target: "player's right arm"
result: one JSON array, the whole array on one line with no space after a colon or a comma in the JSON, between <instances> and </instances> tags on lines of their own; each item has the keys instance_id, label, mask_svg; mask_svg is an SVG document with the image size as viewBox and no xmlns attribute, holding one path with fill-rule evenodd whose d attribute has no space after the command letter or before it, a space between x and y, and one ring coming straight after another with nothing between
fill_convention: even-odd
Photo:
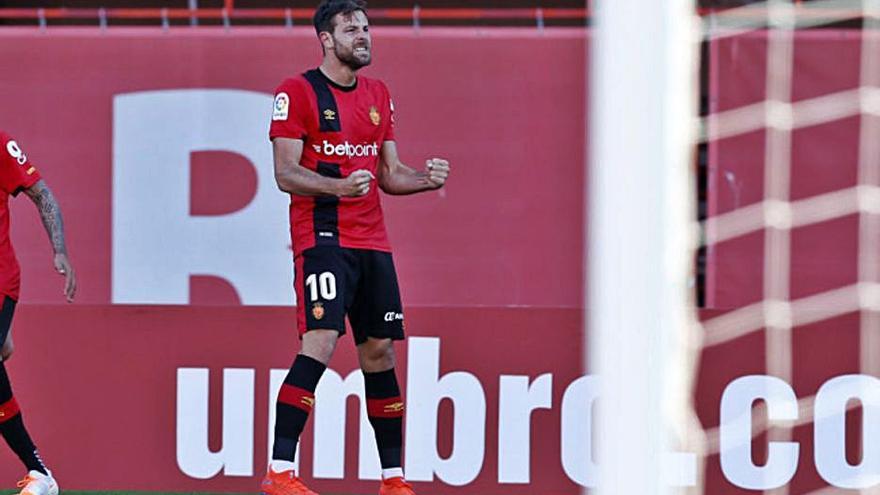
<instances>
[{"instance_id":1,"label":"player's right arm","mask_svg":"<svg viewBox=\"0 0 880 495\"><path fill-rule=\"evenodd\" d=\"M322 176L315 172L300 165L303 149L303 141L299 139L276 137L273 141L274 167L276 182L280 190L288 193L304 196L335 196L354 197L366 195L369 191L371 182L374 178L372 173L366 170L357 170L344 179L333 178Z\"/></svg>"},{"instance_id":2,"label":"player's right arm","mask_svg":"<svg viewBox=\"0 0 880 495\"><path fill-rule=\"evenodd\" d=\"M68 302L72 302L76 291L76 279L74 271L68 258L61 210L54 196L39 173L29 160L16 141L7 134L0 132L0 189L12 196L16 196L19 192L24 191L36 205L54 251L54 266L57 272L65 277L64 292Z\"/></svg>"},{"instance_id":3,"label":"player's right arm","mask_svg":"<svg viewBox=\"0 0 880 495\"><path fill-rule=\"evenodd\" d=\"M274 169L277 186L283 191L292 194L304 196L345 196L354 197L366 195L370 188L370 181L374 179L373 174L365 170L358 170L343 179L322 176L314 171L301 165L304 143L310 133L315 131L311 123L313 112L302 80L287 79L276 90L269 136L273 144Z\"/></svg>"},{"instance_id":4,"label":"player's right arm","mask_svg":"<svg viewBox=\"0 0 880 495\"><path fill-rule=\"evenodd\" d=\"M73 302L77 286L75 272L68 257L64 231L64 225L61 210L52 192L44 180L40 179L33 185L23 190L36 206L55 253L53 262L56 271L65 277L64 292L68 302Z\"/></svg>"}]
</instances>

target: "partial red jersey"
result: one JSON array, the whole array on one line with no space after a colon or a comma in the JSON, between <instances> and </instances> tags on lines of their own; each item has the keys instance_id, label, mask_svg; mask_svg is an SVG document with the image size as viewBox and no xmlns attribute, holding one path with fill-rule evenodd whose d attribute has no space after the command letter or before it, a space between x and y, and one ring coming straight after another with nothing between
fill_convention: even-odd
<instances>
[{"instance_id":1,"label":"partial red jersey","mask_svg":"<svg viewBox=\"0 0 880 495\"><path fill-rule=\"evenodd\" d=\"M34 185L40 178L40 174L31 164L19 145L6 133L0 130L0 294L5 295L17 300L19 296L20 278L20 268L10 240L10 215L8 201L10 195L15 196L21 191Z\"/></svg>"},{"instance_id":2,"label":"partial red jersey","mask_svg":"<svg viewBox=\"0 0 880 495\"><path fill-rule=\"evenodd\" d=\"M304 146L300 165L327 177L343 178L360 169L366 169L376 176L381 148L385 141L393 141L392 105L388 89L381 81L359 76L353 87L338 86L316 68L296 77L285 80L276 91L269 139L280 137L304 140ZM291 195L290 220L294 251L297 255L316 245L329 245L391 252L384 222L378 189L374 184L366 196L355 198L341 198L326 196L315 197Z\"/></svg>"}]
</instances>

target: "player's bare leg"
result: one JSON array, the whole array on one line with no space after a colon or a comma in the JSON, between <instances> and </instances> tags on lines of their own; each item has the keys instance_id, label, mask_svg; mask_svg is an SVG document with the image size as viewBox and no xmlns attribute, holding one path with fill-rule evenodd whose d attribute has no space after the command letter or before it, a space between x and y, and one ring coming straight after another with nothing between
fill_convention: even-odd
<instances>
[{"instance_id":1,"label":"player's bare leg","mask_svg":"<svg viewBox=\"0 0 880 495\"><path fill-rule=\"evenodd\" d=\"M396 361L392 340L390 339L378 339L370 337L363 343L358 346L358 356L361 369L365 373L375 373L390 370L395 367Z\"/></svg>"},{"instance_id":2,"label":"player's bare leg","mask_svg":"<svg viewBox=\"0 0 880 495\"><path fill-rule=\"evenodd\" d=\"M382 469L382 482L379 495L414 495L413 489L404 479L401 459L402 445L402 428L404 407L395 373L395 355L392 339L377 339L372 337L357 346L360 365L364 374L368 416L375 433Z\"/></svg>"},{"instance_id":3,"label":"player's bare leg","mask_svg":"<svg viewBox=\"0 0 880 495\"><path fill-rule=\"evenodd\" d=\"M302 340L302 348L299 354L307 356L325 365L326 366L332 357L340 334L337 330L310 330L303 335Z\"/></svg>"},{"instance_id":4,"label":"player's bare leg","mask_svg":"<svg viewBox=\"0 0 880 495\"><path fill-rule=\"evenodd\" d=\"M5 341L0 349L0 361L5 362L9 360L14 352L14 344L12 334L11 329Z\"/></svg>"},{"instance_id":5,"label":"player's bare leg","mask_svg":"<svg viewBox=\"0 0 880 495\"><path fill-rule=\"evenodd\" d=\"M302 351L297 355L281 388L276 405L276 419L272 459L267 474L262 483L261 490L264 495L318 495L306 487L296 473L294 462L296 448L299 438L314 404L314 391L334 351L339 335L338 330L311 330L302 335Z\"/></svg>"}]
</instances>

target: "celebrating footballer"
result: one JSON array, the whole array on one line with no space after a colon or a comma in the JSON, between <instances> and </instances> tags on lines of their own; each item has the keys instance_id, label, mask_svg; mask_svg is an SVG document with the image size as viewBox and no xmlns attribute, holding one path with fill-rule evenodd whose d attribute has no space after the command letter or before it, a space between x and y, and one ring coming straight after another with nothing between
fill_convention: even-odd
<instances>
[{"instance_id":1,"label":"celebrating footballer","mask_svg":"<svg viewBox=\"0 0 880 495\"><path fill-rule=\"evenodd\" d=\"M324 56L319 67L283 81L275 93L270 135L273 144L275 175L279 188L291 195L290 220L294 254L297 323L302 345L281 388L276 405L276 421L272 459L261 489L265 495L315 495L296 474L294 459L297 442L315 402L314 391L349 321L364 376L368 417L374 431L382 468L380 495L415 495L412 486L405 481L401 460L404 405L396 377L393 341L404 339L404 317L391 248L385 228L379 191L398 196L443 188L451 169L447 160L428 158L424 170L417 171L400 162L394 135L394 109L388 88L382 81L361 76L358 71L372 63L372 41L365 2L357 0L323 0L314 14L314 24Z\"/></svg>"}]
</instances>

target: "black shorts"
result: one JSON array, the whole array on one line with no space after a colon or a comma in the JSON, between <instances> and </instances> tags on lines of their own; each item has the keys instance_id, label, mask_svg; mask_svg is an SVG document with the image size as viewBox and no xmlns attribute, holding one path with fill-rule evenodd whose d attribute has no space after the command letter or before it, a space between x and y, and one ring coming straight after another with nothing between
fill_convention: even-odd
<instances>
[{"instance_id":1,"label":"black shorts","mask_svg":"<svg viewBox=\"0 0 880 495\"><path fill-rule=\"evenodd\" d=\"M404 319L398 283L391 253L372 250L343 248L332 246L316 246L305 251L295 258L295 288L297 299L297 321L300 338L308 330L335 330L344 335L346 330L344 317L348 316L356 344L365 343L368 337L399 340L404 338Z\"/></svg>"},{"instance_id":2,"label":"black shorts","mask_svg":"<svg viewBox=\"0 0 880 495\"><path fill-rule=\"evenodd\" d=\"M0 308L0 348L4 344L8 336L11 326L16 303L16 301L8 296L3 296L2 308Z\"/></svg>"}]
</instances>

